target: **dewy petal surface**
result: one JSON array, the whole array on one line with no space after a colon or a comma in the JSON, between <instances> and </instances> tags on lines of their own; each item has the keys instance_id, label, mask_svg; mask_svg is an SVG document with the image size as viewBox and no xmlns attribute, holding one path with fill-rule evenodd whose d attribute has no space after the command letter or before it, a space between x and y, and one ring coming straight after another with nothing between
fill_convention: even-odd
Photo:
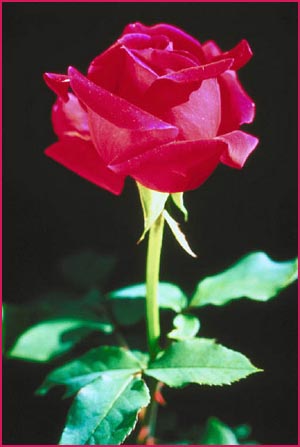
<instances>
[{"instance_id":1,"label":"dewy petal surface","mask_svg":"<svg viewBox=\"0 0 300 447\"><path fill-rule=\"evenodd\" d=\"M243 167L248 157L253 151L256 147L259 141L255 136L246 133L242 131L237 130L230 133L219 136L216 139L220 140L227 144L227 150L222 153L220 160L222 163L234 168L238 168L239 169Z\"/></svg>"},{"instance_id":2,"label":"dewy petal surface","mask_svg":"<svg viewBox=\"0 0 300 447\"><path fill-rule=\"evenodd\" d=\"M178 134L178 130L175 126L163 121L135 106L122 98L117 96L98 86L79 73L76 69L70 68L69 73L71 80L71 87L78 97L89 109L89 125L91 132L92 139L98 151L107 165L116 160L122 160L129 158L151 147L174 140Z\"/></svg>"},{"instance_id":3,"label":"dewy petal surface","mask_svg":"<svg viewBox=\"0 0 300 447\"><path fill-rule=\"evenodd\" d=\"M152 84L146 93L144 101L150 109L159 113L161 111L187 102L191 93L199 88L203 80L217 77L225 71L229 69L234 59L226 59L214 63L185 69L157 78Z\"/></svg>"},{"instance_id":4,"label":"dewy petal surface","mask_svg":"<svg viewBox=\"0 0 300 447\"><path fill-rule=\"evenodd\" d=\"M118 173L125 175L129 175L146 187L163 192L180 192L194 189L201 185L212 173L219 162L220 156L227 146L224 142L217 140L202 140L198 141L180 141L169 143L148 151L121 164L117 165L110 165L111 169Z\"/></svg>"},{"instance_id":5,"label":"dewy petal surface","mask_svg":"<svg viewBox=\"0 0 300 447\"><path fill-rule=\"evenodd\" d=\"M219 132L220 134L229 132L238 128L241 124L250 123L253 121L255 114L255 104L242 87L234 71L229 70L219 77L218 81L220 86L222 111L221 115L222 117Z\"/></svg>"},{"instance_id":6,"label":"dewy petal surface","mask_svg":"<svg viewBox=\"0 0 300 447\"><path fill-rule=\"evenodd\" d=\"M92 143L83 141L78 138L71 138L53 144L46 149L46 155L87 180L102 188L106 189L114 194L119 195L122 191L124 183L124 176L116 174L106 167L97 152Z\"/></svg>"},{"instance_id":7,"label":"dewy petal surface","mask_svg":"<svg viewBox=\"0 0 300 447\"><path fill-rule=\"evenodd\" d=\"M174 107L169 111L162 115L162 118L175 125L180 129L180 138L190 140L198 140L208 138L212 138L216 136L220 124L221 116L220 94L219 85L216 79L212 78L212 79L205 80L201 83L201 87L196 91L192 92L187 102Z\"/></svg>"}]
</instances>

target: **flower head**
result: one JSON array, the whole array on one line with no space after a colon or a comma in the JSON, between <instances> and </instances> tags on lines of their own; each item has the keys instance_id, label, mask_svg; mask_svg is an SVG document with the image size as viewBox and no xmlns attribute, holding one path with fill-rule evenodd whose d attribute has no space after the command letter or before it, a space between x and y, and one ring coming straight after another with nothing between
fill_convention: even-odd
<instances>
[{"instance_id":1,"label":"flower head","mask_svg":"<svg viewBox=\"0 0 300 447\"><path fill-rule=\"evenodd\" d=\"M58 96L52 111L52 122L59 140L45 150L47 155L88 180L116 194L121 194L125 178L129 176L150 189L168 193L181 192L197 188L210 176L220 162L232 167L241 168L258 143L257 138L239 129L241 125L253 122L255 111L254 103L241 86L236 71L249 61L252 55L249 45L244 39L232 50L223 53L214 41L207 41L202 45L194 38L175 26L164 24L146 26L140 23L128 25L115 43L91 62L86 77L71 66L67 75L48 73L44 75L45 82Z\"/></svg>"}]
</instances>

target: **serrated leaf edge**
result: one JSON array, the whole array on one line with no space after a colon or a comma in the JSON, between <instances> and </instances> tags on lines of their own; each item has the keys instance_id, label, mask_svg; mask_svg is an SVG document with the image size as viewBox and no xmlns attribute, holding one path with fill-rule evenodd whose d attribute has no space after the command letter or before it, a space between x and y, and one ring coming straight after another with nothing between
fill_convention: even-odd
<instances>
[{"instance_id":1,"label":"serrated leaf edge","mask_svg":"<svg viewBox=\"0 0 300 447\"><path fill-rule=\"evenodd\" d=\"M223 367L219 369L232 370L237 371L237 370L244 371L248 371L248 373L243 377L235 379L221 383L212 383L208 384L201 381L189 381L179 385L169 385L164 382L167 385L172 388L181 388L189 384L193 383L201 385L212 386L218 386L229 385L244 379L250 375L256 373L265 371L264 370L253 365L251 361L243 354L239 352L235 351L220 344L217 344L215 339L202 338L203 340L211 342L212 345L216 344L220 347L227 351L230 351L243 357L249 362L249 368L225 368ZM194 366L185 366L182 368L177 367L167 368L151 368L151 364L153 365L158 360L165 354L168 348L164 351L161 351L154 361L149 363L148 368L143 371L145 375L152 377L158 380L162 381L161 378L157 378L155 375L151 374L151 369L159 369L163 370L166 369L170 370L174 369L175 371L179 369L183 369L194 368ZM203 369L218 369L217 367L213 367L200 367ZM180 343L184 342L186 340L180 341L174 341L173 344ZM201 340L201 338L194 337L193 340ZM249 370L250 367L253 370Z\"/></svg>"}]
</instances>

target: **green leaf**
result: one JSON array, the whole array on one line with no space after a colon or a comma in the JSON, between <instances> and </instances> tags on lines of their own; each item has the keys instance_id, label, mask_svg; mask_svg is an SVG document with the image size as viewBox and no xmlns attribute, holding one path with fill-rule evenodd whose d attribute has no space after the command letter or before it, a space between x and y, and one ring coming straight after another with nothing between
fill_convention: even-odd
<instances>
[{"instance_id":1,"label":"green leaf","mask_svg":"<svg viewBox=\"0 0 300 447\"><path fill-rule=\"evenodd\" d=\"M179 340L183 340L193 338L198 332L200 328L200 322L198 318L194 316L190 315L179 314L174 318L173 323L175 329L168 333L168 338Z\"/></svg>"},{"instance_id":2,"label":"green leaf","mask_svg":"<svg viewBox=\"0 0 300 447\"><path fill-rule=\"evenodd\" d=\"M154 362L150 363L148 368L144 373L163 382L172 387L181 387L190 383L196 383L202 385L228 385L260 370L254 367L248 359L243 355L218 344L213 340L200 338L196 339L175 342L159 357Z\"/></svg>"},{"instance_id":3,"label":"green leaf","mask_svg":"<svg viewBox=\"0 0 300 447\"><path fill-rule=\"evenodd\" d=\"M92 289L87 293L79 298L76 294L70 294L59 290L50 292L41 296L36 300L21 306L4 304L5 353L9 352L14 347L18 346L18 351L13 351L18 357L24 360L45 361L72 349L75 344L89 334L92 330L98 330L108 333L112 332L113 328L112 324L107 319L103 305L103 298L98 290ZM47 349L39 343L39 339L40 333L47 334L47 339L44 343ZM54 332L48 338L49 330ZM33 344L37 344L32 351ZM20 352L19 347L21 350L21 357L19 357Z\"/></svg>"},{"instance_id":4,"label":"green leaf","mask_svg":"<svg viewBox=\"0 0 300 447\"><path fill-rule=\"evenodd\" d=\"M133 325L140 321L144 318L145 314L145 299L141 298L135 299L129 299L124 298L120 299L116 299L112 300L111 305L113 314L117 322L124 326L128 326Z\"/></svg>"},{"instance_id":5,"label":"green leaf","mask_svg":"<svg viewBox=\"0 0 300 447\"><path fill-rule=\"evenodd\" d=\"M177 193L172 193L171 196L173 201L180 211L183 213L185 222L187 222L188 218L188 211L185 206L184 204L183 197L184 192L181 192Z\"/></svg>"},{"instance_id":6,"label":"green leaf","mask_svg":"<svg viewBox=\"0 0 300 447\"><path fill-rule=\"evenodd\" d=\"M69 411L67 422L60 441L60 445L116 445L121 444L130 433L136 425L138 412L149 403L150 397L148 389L145 383L142 379L131 376L115 377L108 374L98 378L80 390L75 399Z\"/></svg>"},{"instance_id":7,"label":"green leaf","mask_svg":"<svg viewBox=\"0 0 300 447\"><path fill-rule=\"evenodd\" d=\"M32 317L24 306L18 306L11 304L3 303L2 310L2 338L3 350L5 354L10 349L22 332L24 332L28 327L34 323L34 321Z\"/></svg>"},{"instance_id":8,"label":"green leaf","mask_svg":"<svg viewBox=\"0 0 300 447\"><path fill-rule=\"evenodd\" d=\"M37 391L37 394L42 395L46 394L50 389L56 386L62 385L66 387L65 397L74 394L81 388L100 376L109 374L110 377L127 376L140 372L144 365L139 360L137 354L118 347L103 346L91 350L79 358L66 364L63 366L52 371L46 378L44 382Z\"/></svg>"},{"instance_id":9,"label":"green leaf","mask_svg":"<svg viewBox=\"0 0 300 447\"><path fill-rule=\"evenodd\" d=\"M181 312L187 305L187 298L183 291L176 285L171 283L165 282L159 282L158 292L159 306L162 308L174 310L176 312ZM145 283L142 283L130 286L129 286L109 293L109 297L112 299L129 299L133 300L140 299L144 299L146 296L146 287Z\"/></svg>"},{"instance_id":10,"label":"green leaf","mask_svg":"<svg viewBox=\"0 0 300 447\"><path fill-rule=\"evenodd\" d=\"M173 234L175 238L179 244L189 255L193 257L197 257L197 255L193 252L188 243L184 234L181 230L179 225L170 215L166 210L163 210L163 215Z\"/></svg>"},{"instance_id":11,"label":"green leaf","mask_svg":"<svg viewBox=\"0 0 300 447\"><path fill-rule=\"evenodd\" d=\"M98 322L109 323L105 315L105 309L103 305L104 299L99 290L93 288L83 294L71 294L60 291L52 291L44 295L40 296L38 300L30 303L31 310L35 313L36 319L42 320L40 319L69 318L86 319Z\"/></svg>"},{"instance_id":12,"label":"green leaf","mask_svg":"<svg viewBox=\"0 0 300 447\"><path fill-rule=\"evenodd\" d=\"M139 364L143 370L146 368L147 368L149 361L150 357L148 353L146 353L136 350L130 350L131 354L135 356L137 359L139 363Z\"/></svg>"},{"instance_id":13,"label":"green leaf","mask_svg":"<svg viewBox=\"0 0 300 447\"><path fill-rule=\"evenodd\" d=\"M116 262L115 258L110 256L103 256L93 252L93 251L88 250L67 257L63 259L60 265L61 272L66 280L73 285L82 289L88 289L104 282L112 271L115 266Z\"/></svg>"},{"instance_id":14,"label":"green leaf","mask_svg":"<svg viewBox=\"0 0 300 447\"><path fill-rule=\"evenodd\" d=\"M169 193L164 193L156 191L150 189L145 187L137 182L136 181L138 189L143 211L144 221L144 230L141 237L140 236L139 243L143 240L146 234L164 209L167 200L169 196Z\"/></svg>"},{"instance_id":15,"label":"green leaf","mask_svg":"<svg viewBox=\"0 0 300 447\"><path fill-rule=\"evenodd\" d=\"M63 337L70 331L74 331L74 329L85 329L89 332L96 330L107 333L112 332L112 325L104 324L86 320L74 319L58 319L52 320L44 321L31 327L22 334L7 354L11 358L16 358L40 362L46 362L64 353L69 350L81 339L88 333L84 331L73 332L72 337Z\"/></svg>"},{"instance_id":16,"label":"green leaf","mask_svg":"<svg viewBox=\"0 0 300 447\"><path fill-rule=\"evenodd\" d=\"M212 416L207 422L204 433L200 441L200 445L239 445L238 440L233 431L225 424L218 419Z\"/></svg>"},{"instance_id":17,"label":"green leaf","mask_svg":"<svg viewBox=\"0 0 300 447\"><path fill-rule=\"evenodd\" d=\"M284 288L297 279L297 273L298 263L297 259L281 262L276 262L271 259L263 252L255 252L241 258L238 262L228 269L221 273L204 279L198 284L196 291L190 303L190 307L198 307L210 304L220 306L225 304L232 300L244 297L259 301L266 301L275 296Z\"/></svg>"}]
</instances>

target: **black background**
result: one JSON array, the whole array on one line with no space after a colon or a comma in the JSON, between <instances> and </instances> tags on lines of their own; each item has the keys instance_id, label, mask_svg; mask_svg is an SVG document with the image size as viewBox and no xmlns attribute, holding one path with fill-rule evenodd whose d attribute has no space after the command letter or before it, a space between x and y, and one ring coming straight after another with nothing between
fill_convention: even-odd
<instances>
[{"instance_id":1,"label":"black background","mask_svg":"<svg viewBox=\"0 0 300 447\"><path fill-rule=\"evenodd\" d=\"M190 293L203 275L216 273L249 251L261 249L279 261L296 256L297 222L297 68L297 3L231 3L3 3L3 72L4 92L3 148L4 300L23 304L54 285L56 277L55 263L63 256L77 250L90 247L102 253L114 253L119 259L117 270L107 287L112 288L143 280L145 245L135 246L142 228L142 216L134 183L128 179L122 196L116 197L76 176L43 155L43 150L56 139L50 123L50 110L55 97L42 82L42 72L49 71L64 73L69 64L84 72L93 57L108 47L119 35L128 22L141 21L148 25L164 21L181 27L201 41L213 39L226 51L244 37L249 41L255 56L240 72L240 79L257 106L255 123L246 129L260 138L260 145L240 172L221 165L201 188L185 195L186 204L190 212L190 222L183 227L193 248L198 254L198 260L189 258L166 231L161 279L175 281ZM247 421L253 428L253 437L263 444L297 444L297 288L293 285L270 303L236 302L222 309L217 308L204 310L201 315L203 335L216 338L225 345L248 355L254 364L266 370L232 386L223 388L189 387L182 391L166 392L170 407L175 406L179 413L181 425L193 422L203 424L207 417L213 415L234 426ZM59 401L56 395L44 398L34 398L33 391L40 383L48 367L43 366L10 361L4 363L4 444L56 444L63 423L67 406Z\"/></svg>"}]
</instances>

